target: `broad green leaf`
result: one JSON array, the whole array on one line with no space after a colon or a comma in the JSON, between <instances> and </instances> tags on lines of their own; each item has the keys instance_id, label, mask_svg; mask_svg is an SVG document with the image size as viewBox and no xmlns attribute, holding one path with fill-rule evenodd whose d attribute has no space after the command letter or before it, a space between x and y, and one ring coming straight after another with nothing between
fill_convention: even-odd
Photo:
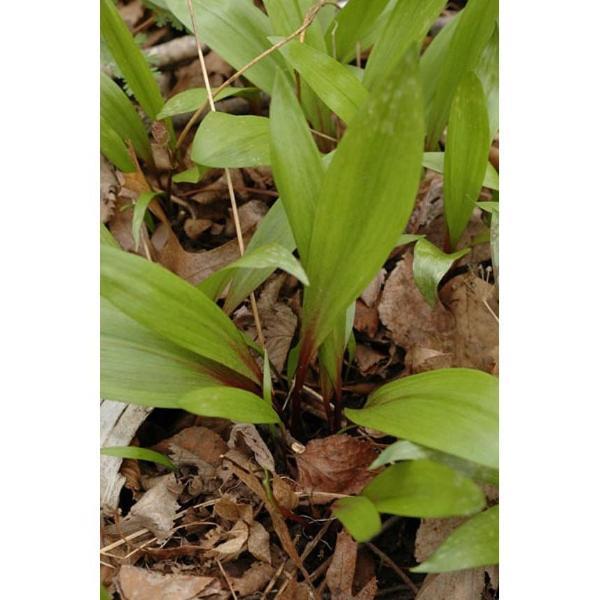
<instances>
[{"instance_id":1,"label":"broad green leaf","mask_svg":"<svg viewBox=\"0 0 600 600\"><path fill-rule=\"evenodd\" d=\"M139 324L102 297L101 305L101 396L107 399L141 405L166 408L176 408L178 399L184 394L199 387L225 384L252 389L252 383L247 379L215 362L210 361L176 345Z\"/></svg>"},{"instance_id":2,"label":"broad green leaf","mask_svg":"<svg viewBox=\"0 0 600 600\"><path fill-rule=\"evenodd\" d=\"M208 171L208 167L203 166L195 164L194 166L173 176L172 181L176 183L197 183L204 175Z\"/></svg>"},{"instance_id":3,"label":"broad green leaf","mask_svg":"<svg viewBox=\"0 0 600 600\"><path fill-rule=\"evenodd\" d=\"M187 282L160 266L144 259L102 244L101 251L101 294L126 314L148 328L171 341L202 356L222 364L258 383L258 368L247 347L241 333L219 307Z\"/></svg>"},{"instance_id":4,"label":"broad green leaf","mask_svg":"<svg viewBox=\"0 0 600 600\"><path fill-rule=\"evenodd\" d=\"M305 266L311 285L305 292L303 316L304 351L312 355L332 329L336 318L355 300L377 273L394 247L410 216L418 188L422 160L423 120L416 52L415 47L408 52L395 72L372 92L363 108L349 125L326 173L317 205L308 259Z\"/></svg>"},{"instance_id":5,"label":"broad green leaf","mask_svg":"<svg viewBox=\"0 0 600 600\"><path fill-rule=\"evenodd\" d=\"M265 244L275 243L279 244L291 252L295 249L294 238L281 201L277 200L273 205L259 224L246 250L247 255ZM236 271L232 278L230 288L224 306L225 312L229 314L248 296L273 273L276 267L264 267L266 268L242 269Z\"/></svg>"},{"instance_id":6,"label":"broad green leaf","mask_svg":"<svg viewBox=\"0 0 600 600\"><path fill-rule=\"evenodd\" d=\"M371 469L377 469L388 464L404 460L411 460L428 459L445 465L455 470L460 472L469 478L484 483L499 484L499 477L498 470L485 467L449 454L421 446L405 440L399 440L386 448L369 467Z\"/></svg>"},{"instance_id":7,"label":"broad green leaf","mask_svg":"<svg viewBox=\"0 0 600 600\"><path fill-rule=\"evenodd\" d=\"M337 14L331 23L326 34L326 38L329 49L334 58L344 63L353 59L356 54L356 46L374 26L389 0L350 0Z\"/></svg>"},{"instance_id":8,"label":"broad green leaf","mask_svg":"<svg viewBox=\"0 0 600 600\"><path fill-rule=\"evenodd\" d=\"M104 223L100 223L100 239L101 243L104 243L112 246L116 248L120 247L117 241L112 234L108 229Z\"/></svg>"},{"instance_id":9,"label":"broad green leaf","mask_svg":"<svg viewBox=\"0 0 600 600\"><path fill-rule=\"evenodd\" d=\"M365 86L369 89L378 81L388 76L391 67L394 63L394 57L401 57L413 43L421 41L427 33L431 25L439 15L445 4L445 0L399 0L389 17L386 27L374 45L368 60L363 81Z\"/></svg>"},{"instance_id":10,"label":"broad green leaf","mask_svg":"<svg viewBox=\"0 0 600 600\"><path fill-rule=\"evenodd\" d=\"M158 119L162 119L176 115L189 113L195 111L206 102L208 97L206 88L193 88L183 91L167 100L157 117ZM230 97L244 95L256 90L253 88L225 87L218 95L213 98L217 101Z\"/></svg>"},{"instance_id":11,"label":"broad green leaf","mask_svg":"<svg viewBox=\"0 0 600 600\"><path fill-rule=\"evenodd\" d=\"M414 251L413 272L415 284L424 297L431 306L435 305L438 299L437 288L439 283L455 261L461 258L470 252L471 248L466 248L450 254L445 253L432 243L425 239L419 239L415 245Z\"/></svg>"},{"instance_id":12,"label":"broad green leaf","mask_svg":"<svg viewBox=\"0 0 600 600\"><path fill-rule=\"evenodd\" d=\"M100 16L101 34L113 57L124 76L126 81L142 108L152 120L156 120L157 116L163 105L163 100L160 93L158 85L145 59L114 4L111 0L100 0Z\"/></svg>"},{"instance_id":13,"label":"broad green leaf","mask_svg":"<svg viewBox=\"0 0 600 600\"><path fill-rule=\"evenodd\" d=\"M479 79L473 72L469 72L459 86L451 107L444 159L444 210L449 232L451 245L455 246L468 223L480 193L488 161L489 141L489 126L485 95Z\"/></svg>"},{"instance_id":14,"label":"broad green leaf","mask_svg":"<svg viewBox=\"0 0 600 600\"><path fill-rule=\"evenodd\" d=\"M445 152L424 152L423 166L440 173L444 173L444 166ZM497 172L491 163L487 162L486 169L483 182L483 186L493 190L499 190L499 177Z\"/></svg>"},{"instance_id":15,"label":"broad green leaf","mask_svg":"<svg viewBox=\"0 0 600 600\"><path fill-rule=\"evenodd\" d=\"M376 535L381 529L381 520L378 511L372 502L367 498L363 496L353 496L337 500L332 507L332 512L342 523L352 536L358 542L366 542Z\"/></svg>"},{"instance_id":16,"label":"broad green leaf","mask_svg":"<svg viewBox=\"0 0 600 600\"><path fill-rule=\"evenodd\" d=\"M300 263L289 250L277 243L272 242L250 250L238 259L223 267L199 284L198 288L214 300L218 297L224 286L231 278L231 271L239 269L281 269L294 276L307 287L309 282L305 272ZM223 277L225 273L229 273L229 277Z\"/></svg>"},{"instance_id":17,"label":"broad green leaf","mask_svg":"<svg viewBox=\"0 0 600 600\"><path fill-rule=\"evenodd\" d=\"M148 207L150 203L160 192L147 191L141 193L136 200L134 207L132 221L132 234L136 250L139 246L141 227Z\"/></svg>"},{"instance_id":18,"label":"broad green leaf","mask_svg":"<svg viewBox=\"0 0 600 600\"><path fill-rule=\"evenodd\" d=\"M254 5L251 0L192 0L201 41L206 44L237 70L245 66L271 46L268 39L272 32L268 17ZM275 52L259 61L245 73L245 77L258 87L270 93L277 68L284 68L284 62ZM187 0L167 0L168 7L183 24L192 32L192 25Z\"/></svg>"},{"instance_id":19,"label":"broad green leaf","mask_svg":"<svg viewBox=\"0 0 600 600\"><path fill-rule=\"evenodd\" d=\"M387 468L367 485L361 493L373 503L379 512L411 517L430 518L470 515L482 509L485 505L485 496L479 486L461 474L446 466L429 460L414 460L393 465Z\"/></svg>"},{"instance_id":20,"label":"broad green leaf","mask_svg":"<svg viewBox=\"0 0 600 600\"><path fill-rule=\"evenodd\" d=\"M445 52L435 81L427 83L435 87L427 116L427 147L434 147L437 143L448 119L449 109L457 88L464 76L478 64L481 54L493 31L498 14L498 0L470 0L462 12L460 20L457 24Z\"/></svg>"},{"instance_id":21,"label":"broad green leaf","mask_svg":"<svg viewBox=\"0 0 600 600\"><path fill-rule=\"evenodd\" d=\"M235 388L223 386L217 386L198 389L188 393L178 401L178 405L189 412L203 416L225 418L237 422L259 424L279 423L280 419L275 411L260 397L247 391Z\"/></svg>"},{"instance_id":22,"label":"broad green leaf","mask_svg":"<svg viewBox=\"0 0 600 600\"><path fill-rule=\"evenodd\" d=\"M449 536L434 552L427 560L411 570L412 572L431 573L436 573L454 571L498 564L499 560L499 506L497 505L476 515L452 532Z\"/></svg>"},{"instance_id":23,"label":"broad green leaf","mask_svg":"<svg viewBox=\"0 0 600 600\"><path fill-rule=\"evenodd\" d=\"M301 258L305 259L308 255L308 251L312 230L316 203L323 179L324 169L319 152L311 134L299 104L291 87L281 74L278 74L275 81L270 109L270 126L271 160L274 179L292 229Z\"/></svg>"},{"instance_id":24,"label":"broad green leaf","mask_svg":"<svg viewBox=\"0 0 600 600\"><path fill-rule=\"evenodd\" d=\"M149 449L133 446L125 446L123 447L107 447L101 448L100 452L102 455L147 461L162 465L174 471L176 468L172 461L163 454Z\"/></svg>"},{"instance_id":25,"label":"broad green leaf","mask_svg":"<svg viewBox=\"0 0 600 600\"><path fill-rule=\"evenodd\" d=\"M363 409L346 409L345 413L348 418L359 425L373 428L383 432L493 468L498 469L498 379L484 372L471 369L454 368L431 371L398 379L382 386L372 393Z\"/></svg>"},{"instance_id":26,"label":"broad green leaf","mask_svg":"<svg viewBox=\"0 0 600 600\"><path fill-rule=\"evenodd\" d=\"M100 120L100 150L103 155L122 172L134 172L136 167L131 157L125 144L118 134L101 115Z\"/></svg>"},{"instance_id":27,"label":"broad green leaf","mask_svg":"<svg viewBox=\"0 0 600 600\"><path fill-rule=\"evenodd\" d=\"M499 34L497 22L494 30L487 44L483 50L480 61L475 71L481 81L487 101L487 107L489 122L489 144L491 144L499 128Z\"/></svg>"},{"instance_id":28,"label":"broad green leaf","mask_svg":"<svg viewBox=\"0 0 600 600\"><path fill-rule=\"evenodd\" d=\"M278 50L302 77L328 107L347 123L351 121L360 106L364 103L368 94L366 89L357 78L343 65L328 55L296 40L293 40ZM271 37L272 42L277 42L280 38Z\"/></svg>"},{"instance_id":29,"label":"broad green leaf","mask_svg":"<svg viewBox=\"0 0 600 600\"><path fill-rule=\"evenodd\" d=\"M206 166L218 168L229 167L233 168L270 165L270 143L268 118L253 116L239 116L221 112L211 112L203 120L194 137L191 157L194 162Z\"/></svg>"},{"instance_id":30,"label":"broad green leaf","mask_svg":"<svg viewBox=\"0 0 600 600\"><path fill-rule=\"evenodd\" d=\"M396 243L397 246L406 245L414 242L424 238L424 235L412 234L401 234L398 239Z\"/></svg>"},{"instance_id":31,"label":"broad green leaf","mask_svg":"<svg viewBox=\"0 0 600 600\"><path fill-rule=\"evenodd\" d=\"M142 120L124 91L106 74L101 72L100 79L100 114L125 143L130 140L138 156L148 163L153 163L148 135Z\"/></svg>"}]
</instances>

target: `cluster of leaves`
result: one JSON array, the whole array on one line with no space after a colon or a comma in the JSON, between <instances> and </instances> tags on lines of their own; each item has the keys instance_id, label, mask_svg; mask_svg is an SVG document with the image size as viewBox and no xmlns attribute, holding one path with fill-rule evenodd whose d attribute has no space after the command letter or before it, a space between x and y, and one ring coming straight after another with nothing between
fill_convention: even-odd
<instances>
[{"instance_id":1,"label":"cluster of leaves","mask_svg":"<svg viewBox=\"0 0 600 600\"><path fill-rule=\"evenodd\" d=\"M452 264L470 250L454 251L475 207L482 187L498 189L498 176L486 158L498 125L497 2L473 0L440 32L422 55L418 47L445 5L444 0L350 0L339 12L329 3L306 0L264 0L266 15L249 0L192 0L200 38L238 70L273 46L277 48L245 71L246 80L272 97L269 117L208 113L196 131L191 156L198 169L271 165L279 197L258 228L244 256L195 287L153 263L115 248L105 230L102 247L102 393L105 398L260 424L279 424L283 416L272 405L268 356L238 330L227 315L277 268L285 269L304 284L300 341L290 355L288 374L295 382L291 391L291 424L294 431L301 425L300 393L310 365L318 359L326 411L334 430L341 420L341 366L350 337L354 303L398 244L412 212L424 165L444 173L444 207L448 233L448 254L417 235L414 256L415 282L429 303L437 303L437 285ZM497 508L485 509L485 497L476 482L498 482L498 414L497 379L483 372L448 368L388 382L370 396L364 409L344 411L349 420L399 438L373 465L374 469L390 463L359 495L337 502L333 511L358 541L368 539L380 529L380 513L422 517L474 516L448 538L444 545L416 570L443 571L497 563ZM187 90L165 102L142 54L110 0L101 0L102 37L143 111L151 121L164 121L174 151L176 147L170 117L202 108L207 102L206 89ZM135 171L137 159L153 167L147 129L130 100L109 77L101 76L101 152L122 171ZM192 23L187 0L165 0L161 4L191 31ZM313 130L330 137L345 126L345 132L335 150L323 155L313 138ZM134 232L139 231L144 213L158 191L137 199ZM365 69L350 64L357 47L371 50ZM218 90L220 98L253 90L231 87ZM498 206L482 206L491 213L497 235ZM229 284L223 310L214 302ZM445 152L437 150L446 127Z\"/></svg>"}]
</instances>

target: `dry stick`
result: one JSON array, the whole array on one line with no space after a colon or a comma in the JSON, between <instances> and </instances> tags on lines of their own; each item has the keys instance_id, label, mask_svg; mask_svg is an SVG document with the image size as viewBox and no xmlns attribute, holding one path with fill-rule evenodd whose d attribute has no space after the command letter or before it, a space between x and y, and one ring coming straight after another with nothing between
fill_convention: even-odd
<instances>
[{"instance_id":1,"label":"dry stick","mask_svg":"<svg viewBox=\"0 0 600 600\"><path fill-rule=\"evenodd\" d=\"M229 588L234 599L235 600L237 600L237 596L229 579L219 559L215 559L221 572Z\"/></svg>"},{"instance_id":2,"label":"dry stick","mask_svg":"<svg viewBox=\"0 0 600 600\"><path fill-rule=\"evenodd\" d=\"M366 546L374 553L384 562L396 573L397 573L406 584L413 591L415 595L418 593L418 589L412 581L400 567L388 556L382 551L373 544L368 542L367 541Z\"/></svg>"},{"instance_id":3,"label":"dry stick","mask_svg":"<svg viewBox=\"0 0 600 600\"><path fill-rule=\"evenodd\" d=\"M319 10L325 4L322 0L309 10L301 26L289 35L276 43L256 57L231 76L212 93L206 81L208 95L216 96L224 89L239 78L247 71L263 59L286 44L304 31L311 25ZM191 128L197 121L207 106L208 98L197 110L190 119L181 133L176 143L176 148L179 148L189 132ZM202 57L201 62L204 62Z\"/></svg>"},{"instance_id":4,"label":"dry stick","mask_svg":"<svg viewBox=\"0 0 600 600\"><path fill-rule=\"evenodd\" d=\"M210 105L211 112L216 112L213 94L211 89L198 31L195 13L193 9L191 0L187 0L188 9L190 13L199 58L205 87L207 91L207 98ZM240 223L238 210L230 172L228 168L224 168L236 234L240 255L244 255L245 251L245 247ZM250 295L251 308L256 326L258 339L260 346L265 347L265 342L255 296L253 292Z\"/></svg>"}]
</instances>

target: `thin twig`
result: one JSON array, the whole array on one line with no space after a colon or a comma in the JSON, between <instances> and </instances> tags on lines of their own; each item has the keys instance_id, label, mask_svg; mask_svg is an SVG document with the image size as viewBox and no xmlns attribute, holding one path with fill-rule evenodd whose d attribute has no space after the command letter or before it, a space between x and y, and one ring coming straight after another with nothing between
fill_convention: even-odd
<instances>
[{"instance_id":1,"label":"thin twig","mask_svg":"<svg viewBox=\"0 0 600 600\"><path fill-rule=\"evenodd\" d=\"M190 13L199 58L201 67L204 84L207 91L207 98L212 112L216 112L215 104L213 94L211 89L198 31L195 13L193 9L191 0L187 0L188 9ZM232 213L240 254L244 256L245 248L235 194L229 169L224 169L228 189ZM256 327L259 344L264 348L265 342L255 297L253 291L250 295L250 301Z\"/></svg>"},{"instance_id":2,"label":"thin twig","mask_svg":"<svg viewBox=\"0 0 600 600\"><path fill-rule=\"evenodd\" d=\"M319 10L325 4L322 0L309 10L301 26L293 32L257 56L230 77L213 92L215 97L224 89L230 85L261 60L280 48L299 35L311 25ZM206 100L197 110L190 119L181 133L176 143L176 148L179 148L187 136L191 128L197 121L206 107L208 100ZM207 81L206 83L207 91L210 97L211 91Z\"/></svg>"},{"instance_id":3,"label":"thin twig","mask_svg":"<svg viewBox=\"0 0 600 600\"><path fill-rule=\"evenodd\" d=\"M413 591L415 595L418 593L418 589L412 581L404 571L388 556L382 551L373 544L368 542L367 541L366 546L374 553L384 562L397 574L398 574L405 583Z\"/></svg>"},{"instance_id":4,"label":"thin twig","mask_svg":"<svg viewBox=\"0 0 600 600\"><path fill-rule=\"evenodd\" d=\"M237 600L237 596L229 579L219 559L215 559L221 572L229 588L234 599L235 600Z\"/></svg>"}]
</instances>

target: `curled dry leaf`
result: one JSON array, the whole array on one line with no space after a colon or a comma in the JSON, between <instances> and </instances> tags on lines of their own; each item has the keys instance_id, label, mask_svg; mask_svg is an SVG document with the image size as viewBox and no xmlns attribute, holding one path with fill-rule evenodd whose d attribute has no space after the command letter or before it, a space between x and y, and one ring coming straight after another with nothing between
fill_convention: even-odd
<instances>
[{"instance_id":1,"label":"curled dry leaf","mask_svg":"<svg viewBox=\"0 0 600 600\"><path fill-rule=\"evenodd\" d=\"M282 585L283 592L278 595L278 600L311 600L311 595L309 587L304 583L298 583L296 579L292 579L286 584L284 589Z\"/></svg>"},{"instance_id":2,"label":"curled dry leaf","mask_svg":"<svg viewBox=\"0 0 600 600\"><path fill-rule=\"evenodd\" d=\"M379 371L382 364L387 358L385 355L368 346L359 343L356 348L356 361L361 374L365 375L374 373Z\"/></svg>"},{"instance_id":3,"label":"curled dry leaf","mask_svg":"<svg viewBox=\"0 0 600 600\"><path fill-rule=\"evenodd\" d=\"M167 537L171 531L179 506L177 499L180 489L176 482L174 474L170 473L159 478L156 482L131 509L127 519L151 531L159 540Z\"/></svg>"},{"instance_id":4,"label":"curled dry leaf","mask_svg":"<svg viewBox=\"0 0 600 600\"><path fill-rule=\"evenodd\" d=\"M250 424L235 424L231 430L228 445L231 448L239 448L240 438L252 453L257 463L262 467L271 473L275 473L275 466L272 454L260 435L256 427Z\"/></svg>"},{"instance_id":5,"label":"curled dry leaf","mask_svg":"<svg viewBox=\"0 0 600 600\"><path fill-rule=\"evenodd\" d=\"M288 481L277 475L275 475L272 480L272 490L274 498L278 505L290 511L294 511L299 502L298 497L295 493L293 487Z\"/></svg>"},{"instance_id":6,"label":"curled dry leaf","mask_svg":"<svg viewBox=\"0 0 600 600\"><path fill-rule=\"evenodd\" d=\"M374 338L377 333L379 325L379 314L376 306L368 307L360 298L356 303L354 322L353 326L358 331L365 334L370 338Z\"/></svg>"},{"instance_id":7,"label":"curled dry leaf","mask_svg":"<svg viewBox=\"0 0 600 600\"><path fill-rule=\"evenodd\" d=\"M259 200L250 200L239 207L238 212L241 231L245 233L256 227L268 211L268 206L263 202ZM233 218L229 218L225 230L225 234L229 236L234 236L236 232Z\"/></svg>"},{"instance_id":8,"label":"curled dry leaf","mask_svg":"<svg viewBox=\"0 0 600 600\"><path fill-rule=\"evenodd\" d=\"M248 504L235 502L227 496L224 496L215 503L214 510L215 514L227 521L236 522L241 519L243 521L247 524L251 524L253 521L253 508Z\"/></svg>"},{"instance_id":9,"label":"curled dry leaf","mask_svg":"<svg viewBox=\"0 0 600 600\"><path fill-rule=\"evenodd\" d=\"M308 441L304 454L296 456L298 468L298 481L302 488L308 491L316 491L350 495L359 493L375 474L367 469L377 455L375 448L370 441L360 439L344 434ZM314 497L313 502L318 504L330 502L333 498Z\"/></svg>"},{"instance_id":10,"label":"curled dry leaf","mask_svg":"<svg viewBox=\"0 0 600 600\"><path fill-rule=\"evenodd\" d=\"M245 572L241 578L231 578L232 588L243 598L251 595L263 589L273 576L274 570L272 566L264 562L255 562Z\"/></svg>"},{"instance_id":11,"label":"curled dry leaf","mask_svg":"<svg viewBox=\"0 0 600 600\"><path fill-rule=\"evenodd\" d=\"M189 575L171 574L162 574L133 566L123 565L119 571L118 582L124 600L192 600L198 598L206 597L219 592L221 588L219 581L213 577L202 577Z\"/></svg>"},{"instance_id":12,"label":"curled dry leaf","mask_svg":"<svg viewBox=\"0 0 600 600\"><path fill-rule=\"evenodd\" d=\"M353 585L355 574L357 558L358 545L346 531L343 530L338 533L335 549L331 563L326 573L326 582L331 594L331 600L373 600L377 591L376 579L374 577L368 581L366 585L355 595L353 593Z\"/></svg>"}]
</instances>

